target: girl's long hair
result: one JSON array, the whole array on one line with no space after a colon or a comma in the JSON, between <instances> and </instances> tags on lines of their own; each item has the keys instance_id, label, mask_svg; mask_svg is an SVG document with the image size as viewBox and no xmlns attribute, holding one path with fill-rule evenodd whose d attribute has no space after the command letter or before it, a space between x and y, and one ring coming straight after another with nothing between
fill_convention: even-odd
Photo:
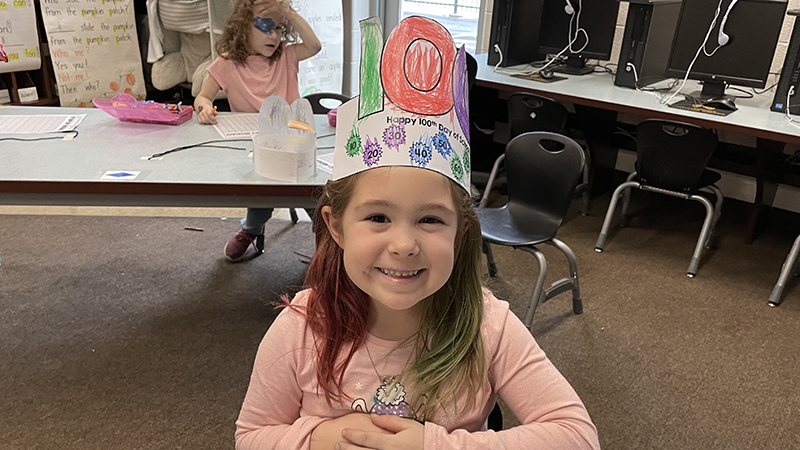
<instances>
[{"instance_id":1,"label":"girl's long hair","mask_svg":"<svg viewBox=\"0 0 800 450\"><path fill-rule=\"evenodd\" d=\"M232 13L225 24L222 36L216 43L215 48L216 52L224 58L243 64L251 53L250 39L254 16L254 0L238 0ZM284 30L282 34L281 43L269 59L274 62L281 57L285 44L297 42L299 38L297 32L290 23L283 23Z\"/></svg>"},{"instance_id":2,"label":"girl's long hair","mask_svg":"<svg viewBox=\"0 0 800 450\"><path fill-rule=\"evenodd\" d=\"M409 375L415 394L412 406L419 421L431 420L438 408L452 406L456 414L474 405L477 393L483 385L486 371L481 326L483 315L483 297L480 282L481 236L480 225L469 195L464 189L451 182L451 190L457 210L461 217L456 234L454 267L450 277L443 287L422 302L422 313L419 332L411 338L415 340L415 359L401 376ZM302 311L317 339L317 380L329 404L341 396L344 373L355 352L365 340L371 298L350 280L343 267L343 251L333 239L322 217L321 209L330 205L333 217L340 218L351 198L360 175L356 174L343 179L329 182L325 185L315 213L316 250L305 279L305 285L312 290L307 306ZM456 406L456 397L465 385L468 390L468 402Z\"/></svg>"}]
</instances>

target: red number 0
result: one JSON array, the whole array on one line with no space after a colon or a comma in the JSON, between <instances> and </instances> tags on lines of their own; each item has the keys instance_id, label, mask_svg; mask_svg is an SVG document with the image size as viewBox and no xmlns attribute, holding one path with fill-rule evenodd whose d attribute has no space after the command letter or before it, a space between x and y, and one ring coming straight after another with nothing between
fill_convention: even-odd
<instances>
[{"instance_id":1,"label":"red number 0","mask_svg":"<svg viewBox=\"0 0 800 450\"><path fill-rule=\"evenodd\" d=\"M387 96L393 103L402 109L414 113L425 115L443 115L452 109L454 105L452 89L453 77L453 69L456 53L451 36L445 28L437 22L413 15L400 22L387 39L381 62L381 81Z\"/></svg>"}]
</instances>

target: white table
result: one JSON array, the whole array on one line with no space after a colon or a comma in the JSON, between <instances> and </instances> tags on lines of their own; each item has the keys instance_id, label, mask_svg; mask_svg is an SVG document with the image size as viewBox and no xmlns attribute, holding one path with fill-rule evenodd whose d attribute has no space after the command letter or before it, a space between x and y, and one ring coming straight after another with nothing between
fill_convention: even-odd
<instances>
[{"instance_id":1,"label":"white table","mask_svg":"<svg viewBox=\"0 0 800 450\"><path fill-rule=\"evenodd\" d=\"M527 80L496 72L487 63L487 53L475 57L478 63L476 84L482 86L510 92L523 91L545 96L556 100L618 113L634 114L646 118L680 121L711 129L722 130L756 137L755 160L756 195L745 238L746 243L752 242L761 218L771 207L777 189L776 170L771 163L783 150L785 143L800 143L800 128L787 122L783 113L774 112L769 109L775 93L770 92L750 98L736 99L738 110L726 116L719 116L674 108L661 104L658 98L650 93L622 87L615 86L610 75L602 71L582 76L570 76L565 80L549 83ZM682 91L688 93L700 89L700 85L690 79ZM670 103L680 100L683 96L677 95Z\"/></svg>"},{"instance_id":2,"label":"white table","mask_svg":"<svg viewBox=\"0 0 800 450\"><path fill-rule=\"evenodd\" d=\"M496 72L486 63L487 53L475 57L478 63L476 84L506 91L526 91L549 97L555 100L648 117L682 121L711 129L726 130L785 143L800 143L800 128L787 122L783 113L774 112L769 110L774 95L772 91L749 98L735 99L738 110L726 116L719 116L674 108L660 104L659 99L650 93L622 87L615 86L610 73L598 72L581 76L564 75L568 80L546 83L527 80ZM700 90L701 86L693 80L688 80L682 92L690 92ZM670 103L683 99L679 94ZM663 82L655 86L660 87L667 85Z\"/></svg>"},{"instance_id":3,"label":"white table","mask_svg":"<svg viewBox=\"0 0 800 450\"><path fill-rule=\"evenodd\" d=\"M265 178L255 172L251 153L252 141L219 144L247 149L237 150L206 147L191 148L166 155L161 160L147 160L142 158L177 147L222 138L212 126L199 124L195 117L179 126L122 122L100 110L91 108L24 107L2 107L0 115L63 114L88 114L78 127L79 135L73 140L50 140L30 142L0 141L0 204L13 205L160 206L207 207L315 207L314 192L331 177L319 169L316 178L295 183L289 183ZM329 126L325 116L315 116L319 146L319 154L332 152L335 129ZM99 179L108 171L141 171L135 180L120 181ZM4 134L0 137L36 138L42 135L14 135Z\"/></svg>"}]
</instances>

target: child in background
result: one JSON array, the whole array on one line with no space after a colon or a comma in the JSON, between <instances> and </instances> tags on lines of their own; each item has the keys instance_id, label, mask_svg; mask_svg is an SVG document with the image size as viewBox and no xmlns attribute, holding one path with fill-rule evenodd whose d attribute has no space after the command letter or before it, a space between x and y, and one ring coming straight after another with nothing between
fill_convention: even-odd
<instances>
[{"instance_id":1,"label":"child in background","mask_svg":"<svg viewBox=\"0 0 800 450\"><path fill-rule=\"evenodd\" d=\"M212 103L220 88L226 92L232 112L258 113L264 100L271 96L281 96L290 104L300 97L298 86L298 62L312 57L321 50L320 42L308 23L293 9L287 0L239 0L231 16L226 23L223 34L215 47L220 56L208 67L209 75L194 103L200 123L216 124L216 111ZM264 225L272 215L273 208L248 208L246 217L242 222L242 229L225 245L225 256L233 262L245 259L248 249L264 231ZM297 43L298 38L302 39L302 43Z\"/></svg>"}]
</instances>

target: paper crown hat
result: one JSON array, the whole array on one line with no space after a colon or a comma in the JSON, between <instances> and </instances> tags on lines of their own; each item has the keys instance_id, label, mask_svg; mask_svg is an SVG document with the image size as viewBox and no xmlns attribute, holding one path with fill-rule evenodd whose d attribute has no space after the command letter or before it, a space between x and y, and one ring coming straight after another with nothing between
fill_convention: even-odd
<instances>
[{"instance_id":1,"label":"paper crown hat","mask_svg":"<svg viewBox=\"0 0 800 450\"><path fill-rule=\"evenodd\" d=\"M360 94L338 108L333 174L332 179L336 180L371 168L391 166L420 167L438 172L450 178L470 192L470 174L467 57L464 47L456 50L451 35L442 25L428 18L412 16L400 21L384 44L382 29L376 17L361 21L362 48L360 82Z\"/></svg>"}]
</instances>

